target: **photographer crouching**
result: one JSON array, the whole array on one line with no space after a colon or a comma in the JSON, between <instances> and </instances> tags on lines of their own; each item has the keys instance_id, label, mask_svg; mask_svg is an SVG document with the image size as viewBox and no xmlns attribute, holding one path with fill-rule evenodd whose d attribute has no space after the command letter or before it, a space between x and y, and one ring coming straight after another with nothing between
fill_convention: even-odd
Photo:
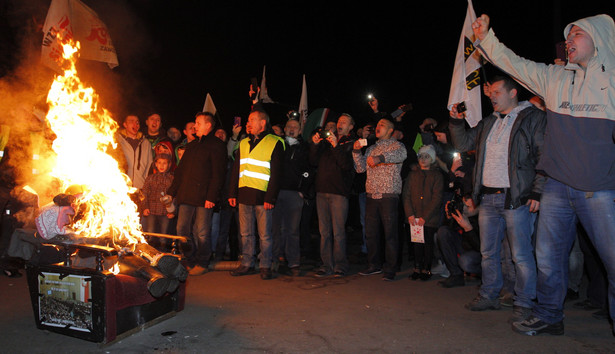
<instances>
[{"instance_id":1,"label":"photographer crouching","mask_svg":"<svg viewBox=\"0 0 615 354\"><path fill-rule=\"evenodd\" d=\"M478 230L478 208L475 206L470 194L462 195L456 194L454 199L446 203L446 222L438 229L436 238L441 254L443 260L450 273L448 278L437 283L445 288L459 287L465 285L465 280L464 273L477 274L481 274L481 264L480 241Z\"/></svg>"}]
</instances>

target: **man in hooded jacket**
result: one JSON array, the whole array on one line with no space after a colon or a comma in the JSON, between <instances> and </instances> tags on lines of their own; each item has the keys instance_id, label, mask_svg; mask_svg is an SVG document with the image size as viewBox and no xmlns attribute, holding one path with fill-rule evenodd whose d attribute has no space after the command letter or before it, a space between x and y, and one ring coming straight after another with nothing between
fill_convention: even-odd
<instances>
[{"instance_id":1,"label":"man in hooded jacket","mask_svg":"<svg viewBox=\"0 0 615 354\"><path fill-rule=\"evenodd\" d=\"M615 318L615 202L615 88L615 25L613 19L606 15L587 17L568 24L564 30L568 60L565 66L536 63L520 57L498 41L489 25L489 16L483 15L472 24L474 33L479 40L477 47L486 59L515 78L530 90L544 99L547 112L547 123L542 155L536 168L548 176L540 202L540 215L537 228L536 252L537 264L537 304L528 320L513 323L513 331L528 335L545 334L560 335L564 334L563 307L567 289L568 271L568 256L575 238L576 222L581 221L607 269L609 284L608 294L611 319Z\"/></svg>"}]
</instances>

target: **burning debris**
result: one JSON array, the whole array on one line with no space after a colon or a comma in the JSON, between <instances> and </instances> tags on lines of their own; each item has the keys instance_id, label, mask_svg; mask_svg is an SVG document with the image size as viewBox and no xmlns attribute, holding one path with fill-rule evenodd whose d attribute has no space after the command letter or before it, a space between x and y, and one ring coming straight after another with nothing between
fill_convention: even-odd
<instances>
[{"instance_id":1,"label":"burning debris","mask_svg":"<svg viewBox=\"0 0 615 354\"><path fill-rule=\"evenodd\" d=\"M84 86L78 77L75 64L80 44L69 41L63 47L62 65L64 73L55 77L48 94L47 101L49 109L45 118L56 137L52 145L53 153L46 162L50 165L49 174L63 189L70 186L63 194L58 194L53 198L53 202L41 207L35 219L36 228L16 230L11 240L9 255L30 260L43 243L66 245L81 243L109 247L118 251L114 262L105 262L105 270L118 270L123 273L148 279L148 289L154 297L160 297L166 293L175 291L181 281L185 281L187 273L178 255L161 252L148 244L141 230L140 218L137 207L130 196L137 190L132 187L130 179L120 169L118 163L108 152L116 147L115 136L118 126L107 110L98 105L98 97L93 88ZM80 249L64 261L80 266L96 264L92 252ZM38 208L38 199L34 190L23 190L32 194L33 208Z\"/></svg>"}]
</instances>

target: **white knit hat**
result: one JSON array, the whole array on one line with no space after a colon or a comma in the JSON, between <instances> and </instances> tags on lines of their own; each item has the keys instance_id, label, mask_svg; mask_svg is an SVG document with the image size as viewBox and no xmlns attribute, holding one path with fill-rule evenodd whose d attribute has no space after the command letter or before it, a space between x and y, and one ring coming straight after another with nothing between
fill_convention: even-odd
<instances>
[{"instance_id":1,"label":"white knit hat","mask_svg":"<svg viewBox=\"0 0 615 354\"><path fill-rule=\"evenodd\" d=\"M426 153L430 156L431 160L431 164L432 164L436 162L436 152L433 146L431 145L423 145L419 150L417 154L418 155L423 154L421 153Z\"/></svg>"}]
</instances>

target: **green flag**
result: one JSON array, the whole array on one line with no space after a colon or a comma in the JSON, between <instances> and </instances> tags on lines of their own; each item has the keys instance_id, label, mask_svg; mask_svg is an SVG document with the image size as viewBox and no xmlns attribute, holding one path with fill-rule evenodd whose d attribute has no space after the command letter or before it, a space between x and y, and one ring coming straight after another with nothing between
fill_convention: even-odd
<instances>
[{"instance_id":1,"label":"green flag","mask_svg":"<svg viewBox=\"0 0 615 354\"><path fill-rule=\"evenodd\" d=\"M423 146L422 138L420 133L417 133L417 135L413 146L413 150L418 154L418 150Z\"/></svg>"}]
</instances>

